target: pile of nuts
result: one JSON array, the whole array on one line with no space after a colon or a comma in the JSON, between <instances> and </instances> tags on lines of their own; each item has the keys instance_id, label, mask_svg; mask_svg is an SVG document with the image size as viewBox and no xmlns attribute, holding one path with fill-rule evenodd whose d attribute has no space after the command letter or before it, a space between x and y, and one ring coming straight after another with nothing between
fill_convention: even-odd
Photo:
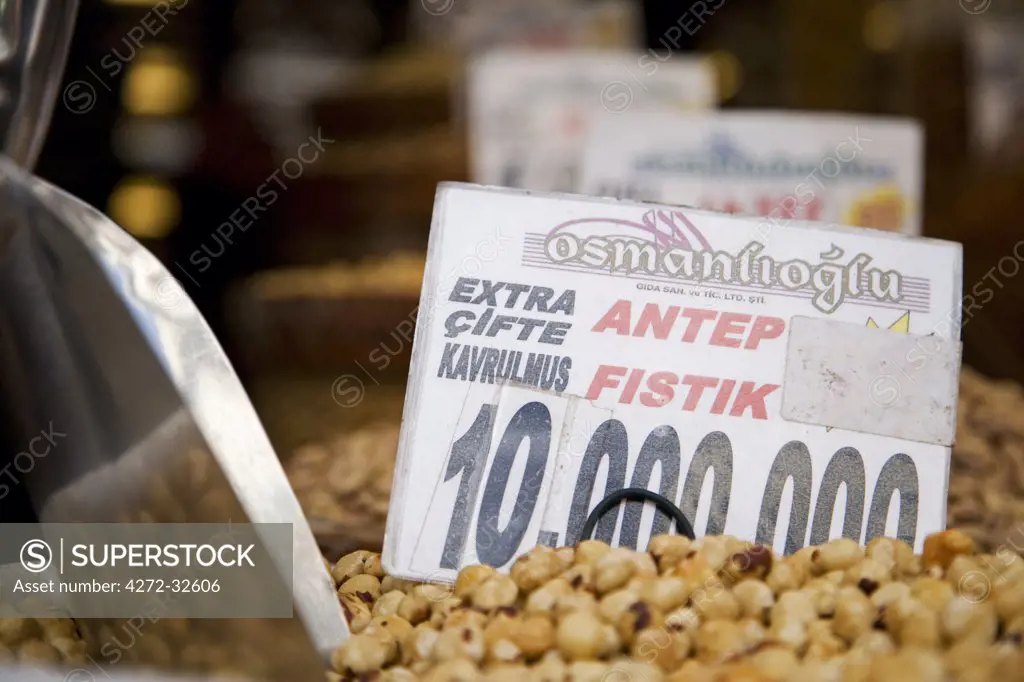
<instances>
[{"instance_id":1,"label":"pile of nuts","mask_svg":"<svg viewBox=\"0 0 1024 682\"><path fill-rule=\"evenodd\" d=\"M0 611L0 664L49 665L62 665L81 666L88 661L86 646L73 621L69 618L44 618L12 617L6 607Z\"/></svg>"},{"instance_id":2,"label":"pile of nuts","mask_svg":"<svg viewBox=\"0 0 1024 682\"><path fill-rule=\"evenodd\" d=\"M296 450L286 464L286 473L307 517L345 524L379 529L381 536L386 518L399 435L399 426L388 423L369 426L335 438L327 442L306 445Z\"/></svg>"},{"instance_id":3,"label":"pile of nuts","mask_svg":"<svg viewBox=\"0 0 1024 682\"><path fill-rule=\"evenodd\" d=\"M676 534L652 538L647 552L636 552L589 540L568 548L538 547L515 561L507 575L480 564L463 568L453 587L406 582L384 574L378 554L355 551L330 567L354 635L334 652L329 681L358 680L445 682L483 680L518 682L715 682L736 681L932 682L1024 679L1024 560L1018 554L977 555L968 535L952 530L928 536L921 556L899 540L878 537L865 547L845 538L779 558L768 548L727 536L711 536L692 541Z\"/></svg>"},{"instance_id":4,"label":"pile of nuts","mask_svg":"<svg viewBox=\"0 0 1024 682\"><path fill-rule=\"evenodd\" d=\"M972 537L979 548L989 551L1008 546L1017 553L1024 551L1024 388L1013 382L987 379L965 367L961 374L956 440L953 450L949 487L948 526L961 529Z\"/></svg>"}]
</instances>

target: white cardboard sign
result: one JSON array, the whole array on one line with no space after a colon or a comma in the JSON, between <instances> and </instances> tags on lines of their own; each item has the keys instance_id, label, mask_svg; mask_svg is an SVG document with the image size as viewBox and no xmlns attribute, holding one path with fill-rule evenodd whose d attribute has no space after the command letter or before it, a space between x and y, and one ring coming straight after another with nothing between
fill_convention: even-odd
<instances>
[{"instance_id":1,"label":"white cardboard sign","mask_svg":"<svg viewBox=\"0 0 1024 682\"><path fill-rule=\"evenodd\" d=\"M678 56L661 64L648 54L625 51L575 51L504 49L486 53L470 61L467 77L467 105L472 179L477 183L549 191L575 191L581 152L589 127L599 121L623 119L653 108L670 108L675 111L700 110L714 107L716 100L714 73L706 61Z\"/></svg>"},{"instance_id":2,"label":"white cardboard sign","mask_svg":"<svg viewBox=\"0 0 1024 682\"><path fill-rule=\"evenodd\" d=\"M587 194L672 203L763 218L773 224L802 220L869 227L920 236L923 183L923 137L920 125L908 119L771 112L672 113L652 112L620 119L602 119L590 127L583 155L579 190Z\"/></svg>"},{"instance_id":3,"label":"white cardboard sign","mask_svg":"<svg viewBox=\"0 0 1024 682\"><path fill-rule=\"evenodd\" d=\"M811 318L857 329L877 326L881 335L931 335L955 345L959 338L962 267L959 244L859 229L803 224L776 227L765 237L756 219L650 204L444 183L437 194L384 552L388 572L407 579L452 580L461 566L478 561L502 568L534 545L576 543L587 514L609 493L627 486L647 487L675 500L700 535L724 532L764 543L786 552L842 535L865 541L880 534L897 535L920 548L924 535L944 528L950 447L914 439L914 434L876 435L829 423L786 420L787 360L803 344L826 369L832 361L814 331L791 334L795 318ZM800 400L829 401L831 410L898 409L869 377L886 377L910 396L913 381L939 372L952 376L944 404L955 403L955 371L947 356L886 357L868 353L859 367L848 343L834 349L835 367L865 377L860 393L835 391L826 381L794 380ZM598 524L596 538L643 548L651 534L669 531L668 519L632 502Z\"/></svg>"}]
</instances>

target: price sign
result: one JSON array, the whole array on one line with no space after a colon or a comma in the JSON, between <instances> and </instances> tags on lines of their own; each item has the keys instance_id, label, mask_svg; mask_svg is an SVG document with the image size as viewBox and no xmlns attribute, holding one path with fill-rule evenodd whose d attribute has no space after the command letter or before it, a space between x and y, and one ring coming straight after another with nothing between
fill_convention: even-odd
<instances>
[{"instance_id":1,"label":"price sign","mask_svg":"<svg viewBox=\"0 0 1024 682\"><path fill-rule=\"evenodd\" d=\"M781 553L843 535L863 542L886 533L920 547L924 535L944 527L946 482L955 417L961 289L961 252L959 244L808 223L780 226L765 239L755 219L664 206L445 183L437 195L384 553L387 570L406 579L451 580L461 566L476 561L503 568L535 544L563 545L577 542L588 514L607 494L625 487L645 487L676 501L699 534L727 533L772 545ZM641 549L652 534L670 531L669 517L632 501L597 524L596 538ZM506 237L482 269L474 253L494 229Z\"/></svg>"},{"instance_id":2,"label":"price sign","mask_svg":"<svg viewBox=\"0 0 1024 682\"><path fill-rule=\"evenodd\" d=\"M506 49L489 52L470 62L467 86L471 167L473 178L478 183L550 191L576 191L579 161L587 130L597 121L617 118L658 107L671 107L675 110L706 109L715 105L714 73L704 61L676 56L662 63L648 54L625 51L570 51Z\"/></svg>"},{"instance_id":3,"label":"price sign","mask_svg":"<svg viewBox=\"0 0 1024 682\"><path fill-rule=\"evenodd\" d=\"M763 217L768 227L794 220L822 221L920 235L921 227L923 143L920 127L912 121L885 118L743 112L706 114L694 113L650 112L625 119L596 121L588 131L581 162L579 190L589 194L684 204L717 211Z\"/></svg>"}]
</instances>

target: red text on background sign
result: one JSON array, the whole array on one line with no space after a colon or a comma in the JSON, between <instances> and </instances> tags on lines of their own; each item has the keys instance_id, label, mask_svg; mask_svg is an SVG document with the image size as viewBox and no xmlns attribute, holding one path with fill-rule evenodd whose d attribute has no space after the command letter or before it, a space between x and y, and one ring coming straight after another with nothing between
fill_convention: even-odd
<instances>
[{"instance_id":1,"label":"red text on background sign","mask_svg":"<svg viewBox=\"0 0 1024 682\"><path fill-rule=\"evenodd\" d=\"M818 197L814 197L808 202L801 204L791 195L780 197L763 195L753 200L752 205L747 206L745 201L728 198L717 198L713 199L705 197L698 202L698 206L703 209L732 214L754 215L764 217L775 217L781 219L792 219L814 221L820 220L823 206L822 202Z\"/></svg>"}]
</instances>

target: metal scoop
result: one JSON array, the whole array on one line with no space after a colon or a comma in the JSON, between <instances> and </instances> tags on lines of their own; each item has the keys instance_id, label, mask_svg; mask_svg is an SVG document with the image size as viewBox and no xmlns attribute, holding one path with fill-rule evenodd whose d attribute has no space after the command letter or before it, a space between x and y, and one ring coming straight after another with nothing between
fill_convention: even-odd
<instances>
[{"instance_id":1,"label":"metal scoop","mask_svg":"<svg viewBox=\"0 0 1024 682\"><path fill-rule=\"evenodd\" d=\"M155 667L165 670L229 670L249 676L277 680L323 679L323 659L349 635L347 625L314 538L251 403L216 338L192 301L158 260L100 212L26 171L36 160L59 87L78 1L11 0L0 5L0 118L6 157L0 157L0 445L16 453L45 429L63 434L47 456L21 462L16 483L6 480L7 492L26 493L40 522L289 523L294 527L291 555L272 555L283 589L291 589L295 615L289 620L159 620L147 623L137 645L125 648L123 657L92 660L95 668ZM82 621L97 647L128 623Z\"/></svg>"}]
</instances>

